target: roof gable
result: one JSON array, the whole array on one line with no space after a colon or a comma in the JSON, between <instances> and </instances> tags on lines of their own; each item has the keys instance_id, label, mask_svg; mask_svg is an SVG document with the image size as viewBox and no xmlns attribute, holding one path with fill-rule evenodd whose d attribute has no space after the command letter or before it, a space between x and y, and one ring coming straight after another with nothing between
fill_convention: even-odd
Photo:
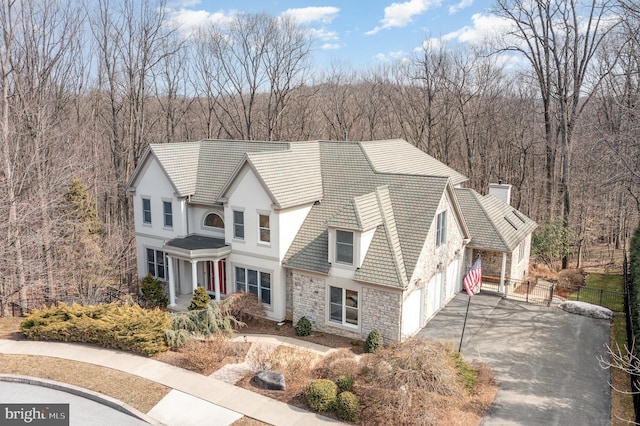
<instances>
[{"instance_id":1,"label":"roof gable","mask_svg":"<svg viewBox=\"0 0 640 426\"><path fill-rule=\"evenodd\" d=\"M474 248L505 252L510 252L537 227L536 222L491 194L483 196L471 189L459 189L455 190L464 212L464 216L472 237L469 246Z\"/></svg>"}]
</instances>

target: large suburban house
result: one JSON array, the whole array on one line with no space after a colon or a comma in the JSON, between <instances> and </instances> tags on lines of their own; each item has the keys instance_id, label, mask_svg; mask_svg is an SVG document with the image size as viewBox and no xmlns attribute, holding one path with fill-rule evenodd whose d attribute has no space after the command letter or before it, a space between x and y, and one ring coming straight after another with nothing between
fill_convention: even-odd
<instances>
[{"instance_id":1,"label":"large suburban house","mask_svg":"<svg viewBox=\"0 0 640 426\"><path fill-rule=\"evenodd\" d=\"M525 276L527 269L534 221L508 205L510 186L496 183L486 196L462 187L467 178L403 140L352 142L313 141L297 142L273 142L206 140L194 142L149 145L127 186L133 197L139 278L150 273L167 284L170 306L175 306L177 298L202 285L218 301L235 291L253 292L264 306L268 318L277 321L309 318L314 329L363 340L374 327L388 340L397 342L413 335L462 288L462 277L479 253L486 269L493 270L501 284Z\"/></svg>"}]
</instances>

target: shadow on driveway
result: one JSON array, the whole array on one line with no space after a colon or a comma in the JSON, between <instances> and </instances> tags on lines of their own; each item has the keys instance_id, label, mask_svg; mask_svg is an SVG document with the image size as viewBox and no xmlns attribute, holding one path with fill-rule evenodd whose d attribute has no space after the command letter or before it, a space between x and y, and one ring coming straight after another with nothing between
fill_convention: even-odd
<instances>
[{"instance_id":1,"label":"shadow on driveway","mask_svg":"<svg viewBox=\"0 0 640 426\"><path fill-rule=\"evenodd\" d=\"M496 375L499 390L481 425L610 425L610 402L609 371L601 368L597 359L608 357L605 345L609 343L610 324L608 320L598 320L564 312L559 308L524 304L485 293L472 297L462 349L466 361L479 360L491 366ZM458 349L468 297L461 292L418 333L418 337L452 340Z\"/></svg>"}]
</instances>

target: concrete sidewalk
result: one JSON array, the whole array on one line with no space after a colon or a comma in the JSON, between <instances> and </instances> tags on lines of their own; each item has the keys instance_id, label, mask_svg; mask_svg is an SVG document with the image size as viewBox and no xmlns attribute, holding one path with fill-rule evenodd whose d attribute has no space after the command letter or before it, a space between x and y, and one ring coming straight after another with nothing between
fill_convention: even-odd
<instances>
[{"instance_id":1,"label":"concrete sidewalk","mask_svg":"<svg viewBox=\"0 0 640 426\"><path fill-rule=\"evenodd\" d=\"M205 418L206 424L217 425L228 425L243 415L274 425L301 425L308 426L339 422L220 381L210 377L205 376L158 361L126 352L73 343L0 340L0 353L34 355L60 358L89 363L122 371L162 384L174 390L149 412L150 416L160 421L172 425L190 425L203 424L203 418L194 415L206 411L214 414Z\"/></svg>"}]
</instances>

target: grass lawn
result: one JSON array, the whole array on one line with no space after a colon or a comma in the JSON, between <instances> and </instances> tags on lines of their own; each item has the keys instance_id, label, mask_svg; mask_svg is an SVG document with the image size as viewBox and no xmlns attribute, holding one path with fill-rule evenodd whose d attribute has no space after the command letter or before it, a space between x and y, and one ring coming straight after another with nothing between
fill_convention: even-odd
<instances>
[{"instance_id":1,"label":"grass lawn","mask_svg":"<svg viewBox=\"0 0 640 426\"><path fill-rule=\"evenodd\" d=\"M623 291L623 276L618 274L588 273L586 280L586 285L578 290L571 292L567 297L568 300L576 300L599 305L606 307L616 312L623 312L623 299L621 295Z\"/></svg>"},{"instance_id":2,"label":"grass lawn","mask_svg":"<svg viewBox=\"0 0 640 426\"><path fill-rule=\"evenodd\" d=\"M626 425L631 424L634 417L633 401L631 395L627 393L630 392L630 382L629 375L621 369L611 368L611 425ZM626 350L626 330L625 317L624 313L616 313L611 326L611 346L615 351L617 347L624 351Z\"/></svg>"}]
</instances>

